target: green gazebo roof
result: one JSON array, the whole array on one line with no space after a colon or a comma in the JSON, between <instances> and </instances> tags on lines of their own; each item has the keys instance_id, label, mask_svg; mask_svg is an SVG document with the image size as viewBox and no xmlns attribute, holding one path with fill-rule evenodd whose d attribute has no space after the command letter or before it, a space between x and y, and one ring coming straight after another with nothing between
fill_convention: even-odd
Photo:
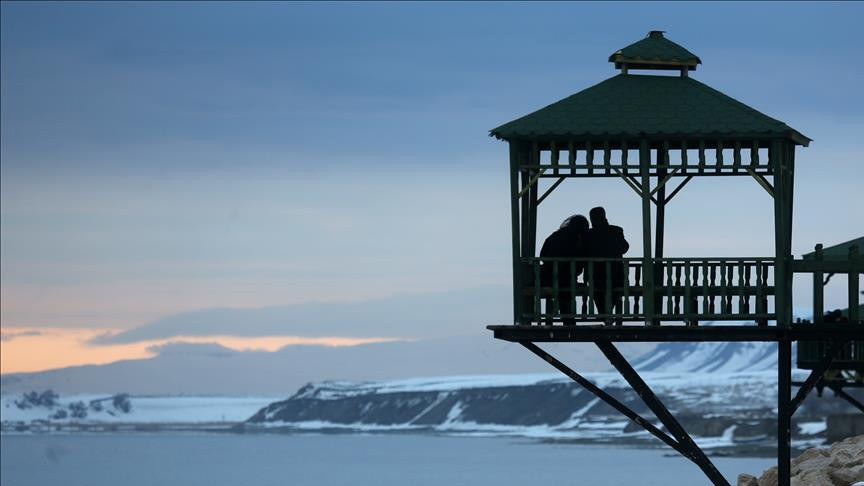
<instances>
[{"instance_id":1,"label":"green gazebo roof","mask_svg":"<svg viewBox=\"0 0 864 486\"><path fill-rule=\"evenodd\" d=\"M859 237L843 243L823 248L823 259L828 260L845 260L849 258L849 251L852 246L858 246L859 255L864 256L864 237ZM815 259L816 255L815 251L802 255L803 259Z\"/></svg>"},{"instance_id":2,"label":"green gazebo roof","mask_svg":"<svg viewBox=\"0 0 864 486\"><path fill-rule=\"evenodd\" d=\"M647 37L613 53L609 58L609 62L614 62L617 69L626 66L638 69L682 69L695 70L697 65L702 61L695 55L680 45L665 38L662 31L650 31Z\"/></svg>"},{"instance_id":3,"label":"green gazebo roof","mask_svg":"<svg viewBox=\"0 0 864 486\"><path fill-rule=\"evenodd\" d=\"M733 139L758 140L782 138L793 140L796 144L808 146L810 139L780 121L770 117L688 76L640 75L622 73L532 113L493 129L489 134L503 140L535 140L540 141L586 139L612 139L616 140L648 138L729 140ZM699 59L684 48L652 32L648 37L613 54L610 60L620 56L623 62L638 58L667 62L665 69L685 70L682 63L699 63ZM632 64L631 68L644 68Z\"/></svg>"}]
</instances>

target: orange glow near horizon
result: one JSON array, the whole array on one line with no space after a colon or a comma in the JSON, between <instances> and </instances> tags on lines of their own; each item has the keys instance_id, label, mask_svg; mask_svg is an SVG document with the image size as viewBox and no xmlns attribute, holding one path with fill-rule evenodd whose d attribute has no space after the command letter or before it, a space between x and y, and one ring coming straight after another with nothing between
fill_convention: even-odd
<instances>
[{"instance_id":1,"label":"orange glow near horizon","mask_svg":"<svg viewBox=\"0 0 864 486\"><path fill-rule=\"evenodd\" d=\"M156 354L147 348L172 342L197 343L216 343L228 348L240 351L245 350L275 351L289 345L351 346L370 343L398 341L398 338L366 338L320 337L313 338L292 336L243 337L233 336L178 336L167 339L145 341L127 344L107 345L92 345L87 342L98 335L121 330L100 328L5 328L1 329L3 338L0 342L0 374L41 371L71 366L105 364L122 360L151 358Z\"/></svg>"}]
</instances>

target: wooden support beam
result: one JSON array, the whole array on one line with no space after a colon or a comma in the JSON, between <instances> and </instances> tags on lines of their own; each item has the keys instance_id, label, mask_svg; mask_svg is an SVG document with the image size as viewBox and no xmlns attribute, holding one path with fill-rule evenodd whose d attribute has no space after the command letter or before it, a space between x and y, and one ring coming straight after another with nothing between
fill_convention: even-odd
<instances>
[{"instance_id":1,"label":"wooden support beam","mask_svg":"<svg viewBox=\"0 0 864 486\"><path fill-rule=\"evenodd\" d=\"M651 197L659 190L664 187L667 182L682 168L677 167L667 174L663 179L659 181L657 185L650 193ZM658 176L659 174L659 168L658 170Z\"/></svg>"},{"instance_id":2,"label":"wooden support beam","mask_svg":"<svg viewBox=\"0 0 864 486\"><path fill-rule=\"evenodd\" d=\"M790 486L791 476L791 400L791 340L778 340L778 415L777 419L778 427L777 441L778 459L778 486Z\"/></svg>"},{"instance_id":3,"label":"wooden support beam","mask_svg":"<svg viewBox=\"0 0 864 486\"><path fill-rule=\"evenodd\" d=\"M652 255L651 206L651 200L647 190L650 186L650 167L651 157L649 145L647 139L642 139L640 143L640 169L642 193L643 251L643 296L645 323L651 326L654 316L654 268Z\"/></svg>"},{"instance_id":4,"label":"wooden support beam","mask_svg":"<svg viewBox=\"0 0 864 486\"><path fill-rule=\"evenodd\" d=\"M813 368L810 374L800 387L796 395L791 401L789 405L789 417L793 416L813 388L823 378L824 374L830 367L835 358L848 343L844 341L832 341L830 345L816 367Z\"/></svg>"},{"instance_id":5,"label":"wooden support beam","mask_svg":"<svg viewBox=\"0 0 864 486\"><path fill-rule=\"evenodd\" d=\"M510 190L511 212L512 250L512 266L513 273L512 277L513 293L513 320L514 324L518 324L522 322L523 318L521 309L522 299L521 291L522 287L521 278L521 252L519 198L517 195L519 188L518 181L520 164L526 161L520 160L523 153L518 142L509 142L510 166Z\"/></svg>"},{"instance_id":6,"label":"wooden support beam","mask_svg":"<svg viewBox=\"0 0 864 486\"><path fill-rule=\"evenodd\" d=\"M696 464L716 486L729 486L728 482L680 424L658 398L640 376L620 353L612 342L600 342L595 343L610 362L619 372L677 441L684 450L683 455Z\"/></svg>"},{"instance_id":7,"label":"wooden support beam","mask_svg":"<svg viewBox=\"0 0 864 486\"><path fill-rule=\"evenodd\" d=\"M522 189L517 193L516 199L520 198L526 194L529 190L537 181L540 177L547 169L547 167L541 167L538 172L531 177Z\"/></svg>"},{"instance_id":8,"label":"wooden support beam","mask_svg":"<svg viewBox=\"0 0 864 486\"><path fill-rule=\"evenodd\" d=\"M537 206L541 203L563 182L566 178L565 176L561 176L554 182L552 186L547 189L537 201Z\"/></svg>"},{"instance_id":9,"label":"wooden support beam","mask_svg":"<svg viewBox=\"0 0 864 486\"><path fill-rule=\"evenodd\" d=\"M757 174L752 167L746 167L746 171L765 189L773 199L775 195L774 193L774 189L768 181L761 174Z\"/></svg>"},{"instance_id":10,"label":"wooden support beam","mask_svg":"<svg viewBox=\"0 0 864 486\"><path fill-rule=\"evenodd\" d=\"M834 392L836 396L841 398L845 400L852 405L857 408L862 412L864 412L864 403L860 402L855 398L843 391L841 387L837 385L828 385Z\"/></svg>"},{"instance_id":11,"label":"wooden support beam","mask_svg":"<svg viewBox=\"0 0 864 486\"><path fill-rule=\"evenodd\" d=\"M684 450L674 439L619 401L567 366L533 343L528 341L522 341L521 344L530 351L557 369L610 406L683 455L686 455Z\"/></svg>"},{"instance_id":12,"label":"wooden support beam","mask_svg":"<svg viewBox=\"0 0 864 486\"><path fill-rule=\"evenodd\" d=\"M668 204L672 199L689 181L693 179L693 175L689 175L691 176L688 176L681 182L678 185L670 194L670 195L666 197L665 202L666 203Z\"/></svg>"}]
</instances>

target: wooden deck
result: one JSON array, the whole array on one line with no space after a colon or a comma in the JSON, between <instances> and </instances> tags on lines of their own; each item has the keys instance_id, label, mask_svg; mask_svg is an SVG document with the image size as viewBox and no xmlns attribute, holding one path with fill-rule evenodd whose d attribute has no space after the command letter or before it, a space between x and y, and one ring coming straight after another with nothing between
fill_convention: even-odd
<instances>
[{"instance_id":1,"label":"wooden deck","mask_svg":"<svg viewBox=\"0 0 864 486\"><path fill-rule=\"evenodd\" d=\"M788 327L745 325L729 326L700 326L694 327L679 325L645 326L644 324L636 325L579 325L575 326L511 325L490 325L486 327L493 332L495 338L515 342L686 342L763 341L824 341L828 339L855 340L864 340L864 325L858 324L843 323L841 324L794 324Z\"/></svg>"}]
</instances>

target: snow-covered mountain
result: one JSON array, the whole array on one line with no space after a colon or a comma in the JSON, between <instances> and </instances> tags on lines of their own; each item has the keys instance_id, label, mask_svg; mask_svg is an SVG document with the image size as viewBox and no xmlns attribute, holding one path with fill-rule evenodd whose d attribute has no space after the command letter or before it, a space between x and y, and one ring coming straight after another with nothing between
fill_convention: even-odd
<instances>
[{"instance_id":1,"label":"snow-covered mountain","mask_svg":"<svg viewBox=\"0 0 864 486\"><path fill-rule=\"evenodd\" d=\"M776 370L777 364L777 344L770 342L716 342L694 343L674 342L660 344L656 348L633 361L633 366L640 371L654 371L688 373L726 373L767 371Z\"/></svg>"},{"instance_id":2,"label":"snow-covered mountain","mask_svg":"<svg viewBox=\"0 0 864 486\"><path fill-rule=\"evenodd\" d=\"M325 382L306 385L291 398L265 406L246 423L248 430L265 429L351 431L422 431L451 434L524 436L593 441L654 441L651 437L607 405L561 374L470 376L374 382ZM672 343L662 345L634 360L645 380L703 446L712 447L749 443L771 443L776 423L776 343ZM810 398L796 415L801 439L823 432L826 407L844 411L843 403L826 397L822 399ZM652 416L640 398L616 372L592 372L584 375L640 414Z\"/></svg>"}]
</instances>

